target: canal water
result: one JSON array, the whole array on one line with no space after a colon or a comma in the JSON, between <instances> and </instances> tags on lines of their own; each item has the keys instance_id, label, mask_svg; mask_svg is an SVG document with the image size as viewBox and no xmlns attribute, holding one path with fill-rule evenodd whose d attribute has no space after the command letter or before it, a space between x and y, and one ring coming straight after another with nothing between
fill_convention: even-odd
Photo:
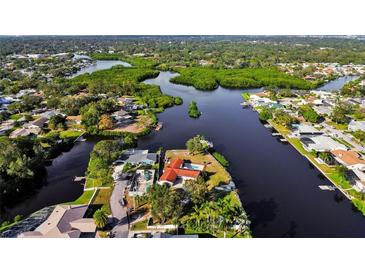
<instances>
[{"instance_id":1,"label":"canal water","mask_svg":"<svg viewBox=\"0 0 365 274\"><path fill-rule=\"evenodd\" d=\"M164 93L182 97L184 101L183 105L171 108L158 115L159 121L163 122L163 129L140 139L139 146L143 148L157 149L162 146L167 149L178 148L184 148L186 140L197 134L202 134L214 143L215 148L228 158L231 164L229 170L239 190L239 194L252 222L253 236L258 237L365 237L365 218L353 208L350 202L338 191L322 191L317 187L321 185L330 184L312 165L291 146L280 142L277 138L272 136L270 131L261 124L256 113L249 108L243 109L240 105L242 91L226 89L221 87L213 91L198 91L191 87L173 84L168 81L174 74L167 72L162 72L157 78L145 81L146 83L159 85ZM188 106L191 100L196 101L203 115L198 119L190 119L187 112ZM249 92L256 92L259 90L249 90Z\"/></svg>"},{"instance_id":2,"label":"canal water","mask_svg":"<svg viewBox=\"0 0 365 274\"><path fill-rule=\"evenodd\" d=\"M86 73L92 73L96 71L101 70L109 69L114 66L121 65L125 67L131 67L131 64L122 61L116 60L97 60L96 62L84 68L73 74L70 78L73 78Z\"/></svg>"},{"instance_id":3,"label":"canal water","mask_svg":"<svg viewBox=\"0 0 365 274\"><path fill-rule=\"evenodd\" d=\"M339 90L343 87L345 83L355 80L359 77L357 76L342 76L344 77L340 77L321 86L317 88L317 90L328 91Z\"/></svg>"},{"instance_id":4,"label":"canal water","mask_svg":"<svg viewBox=\"0 0 365 274\"><path fill-rule=\"evenodd\" d=\"M258 237L365 237L365 218L353 208L350 202L338 191L331 192L319 190L318 185L330 184L314 167L291 146L280 142L260 122L255 112L248 108L244 110L240 105L242 91L219 88L213 91L198 91L191 87L173 84L168 81L175 74L168 72L161 72L157 78L146 80L145 83L159 85L163 93L182 97L184 101L182 105L169 108L157 116L163 124L163 129L139 139L139 148L154 149L161 147L168 149L185 147L185 141L197 134L202 134L214 143L215 148L226 156L231 163L229 170L239 190L239 194L252 222L253 236ZM37 194L19 205L6 209L7 216L13 216L19 214L26 215L46 206L74 200L82 194L82 185L73 181L74 176L82 176L86 169L90 152L98 139L88 137L88 141L78 143L68 152L64 153L53 161L52 166L48 167L47 184L39 190ZM195 100L203 115L198 119L191 119L187 113L188 105L191 100ZM247 92L257 92L261 89L254 89Z\"/></svg>"}]
</instances>

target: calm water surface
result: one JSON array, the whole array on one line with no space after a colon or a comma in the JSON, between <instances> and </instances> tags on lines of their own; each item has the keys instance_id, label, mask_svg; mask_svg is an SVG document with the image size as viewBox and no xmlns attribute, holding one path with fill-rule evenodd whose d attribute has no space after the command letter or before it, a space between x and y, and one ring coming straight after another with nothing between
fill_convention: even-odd
<instances>
[{"instance_id":1,"label":"calm water surface","mask_svg":"<svg viewBox=\"0 0 365 274\"><path fill-rule=\"evenodd\" d=\"M365 218L351 207L351 203L338 191L333 192L321 191L317 185L330 184L314 167L291 146L280 142L258 120L257 113L249 109L243 109L239 104L242 100L240 95L242 91L219 88L213 91L198 91L191 87L172 84L168 81L174 74L162 71L157 78L145 81L146 83L159 85L164 93L183 98L185 104L167 109L158 116L164 128L140 139L139 148L157 149L162 146L167 149L184 148L186 140L197 134L203 134L214 143L216 149L224 154L231 162L229 170L239 190L240 196L252 222L252 229L255 237L365 237ZM74 200L82 194L82 185L73 181L74 176L82 176L86 170L90 152L98 139L89 138L87 142L79 142L68 152L64 153L53 161L52 166L48 167L47 183L33 196L15 207L6 209L7 216L26 215L46 206ZM195 100L203 114L199 119L191 119L187 113L187 106L191 100ZM256 93L259 89L248 91Z\"/></svg>"},{"instance_id":2,"label":"calm water surface","mask_svg":"<svg viewBox=\"0 0 365 274\"><path fill-rule=\"evenodd\" d=\"M203 134L213 142L216 149L224 154L232 164L229 169L238 188L241 199L252 221L253 236L261 237L365 237L365 218L359 213L353 210L351 204L339 191L329 192L320 190L317 185L330 184L315 168L290 145L281 143L258 120L257 113L248 108L243 110L239 104L242 100L240 95L242 91L222 88L209 92L198 91L191 87L176 85L168 81L174 74L167 72L162 72L158 78L145 81L146 83L159 85L164 93L182 97L184 101L183 105L171 108L158 115L159 119L163 124L163 129L141 139L138 145L142 148L151 148L156 149L163 145L166 149L179 148L184 148L186 140L197 134ZM203 114L199 119L192 119L188 117L187 110L190 100L195 100ZM256 89L249 92L257 92Z\"/></svg>"},{"instance_id":3,"label":"calm water surface","mask_svg":"<svg viewBox=\"0 0 365 274\"><path fill-rule=\"evenodd\" d=\"M99 70L103 70L112 68L113 66L122 65L125 67L131 67L131 63L130 65L129 63L117 60L97 60L96 63L86 67L73 74L70 78L73 78L86 73L92 73Z\"/></svg>"},{"instance_id":4,"label":"calm water surface","mask_svg":"<svg viewBox=\"0 0 365 274\"><path fill-rule=\"evenodd\" d=\"M359 77L357 76L344 76L336 79L327 83L320 87L316 89L318 90L329 91L334 90L338 90L342 88L344 84L350 81L356 80Z\"/></svg>"}]
</instances>

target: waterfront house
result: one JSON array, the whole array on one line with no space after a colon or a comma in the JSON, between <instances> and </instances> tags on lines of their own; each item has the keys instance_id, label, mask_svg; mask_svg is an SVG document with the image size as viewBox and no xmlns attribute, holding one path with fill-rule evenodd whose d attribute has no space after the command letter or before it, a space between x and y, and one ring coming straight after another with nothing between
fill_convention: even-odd
<instances>
[{"instance_id":1,"label":"waterfront house","mask_svg":"<svg viewBox=\"0 0 365 274\"><path fill-rule=\"evenodd\" d=\"M311 136L301 137L300 140L303 145L304 149L305 149L310 152L312 151L321 152L327 152L333 150L347 150L346 146L336 141L330 137L325 135L317 135L315 136Z\"/></svg>"},{"instance_id":2,"label":"waterfront house","mask_svg":"<svg viewBox=\"0 0 365 274\"><path fill-rule=\"evenodd\" d=\"M356 131L358 130L365 131L365 121L359 121L351 120L351 121L348 126L348 129L352 131Z\"/></svg>"},{"instance_id":3,"label":"waterfront house","mask_svg":"<svg viewBox=\"0 0 365 274\"><path fill-rule=\"evenodd\" d=\"M96 228L95 221L91 218L84 218L86 212L88 208L88 205L75 206L71 205L57 205L51 214L45 222L44 222L33 231L25 232L19 235L18 237L23 238L79 238L85 236L91 237L95 236Z\"/></svg>"},{"instance_id":4,"label":"waterfront house","mask_svg":"<svg viewBox=\"0 0 365 274\"><path fill-rule=\"evenodd\" d=\"M330 151L333 156L338 163L350 169L362 168L365 167L365 160L361 158L361 157L356 151L352 150L346 151L348 150L334 150Z\"/></svg>"},{"instance_id":5,"label":"waterfront house","mask_svg":"<svg viewBox=\"0 0 365 274\"><path fill-rule=\"evenodd\" d=\"M250 96L250 99L251 103L254 107L261 106L265 106L273 104L277 104L277 101L274 101L266 97L261 97L255 94L254 94Z\"/></svg>"},{"instance_id":6,"label":"waterfront house","mask_svg":"<svg viewBox=\"0 0 365 274\"><path fill-rule=\"evenodd\" d=\"M121 109L120 110L112 113L111 116L112 118L118 122L121 122L129 119L133 117L129 115L125 110Z\"/></svg>"},{"instance_id":7,"label":"waterfront house","mask_svg":"<svg viewBox=\"0 0 365 274\"><path fill-rule=\"evenodd\" d=\"M134 165L141 164L154 165L157 161L157 154L155 153L151 153L150 154L148 150L145 150L129 149L124 152L120 160L125 163L129 163Z\"/></svg>"},{"instance_id":8,"label":"waterfront house","mask_svg":"<svg viewBox=\"0 0 365 274\"><path fill-rule=\"evenodd\" d=\"M302 123L300 124L293 124L292 126L294 130L293 131L293 136L297 137L310 136L320 135L324 133L320 131L319 130L312 126L307 124Z\"/></svg>"},{"instance_id":9,"label":"waterfront house","mask_svg":"<svg viewBox=\"0 0 365 274\"><path fill-rule=\"evenodd\" d=\"M185 163L183 159L177 158L166 165L164 169L163 173L158 182L160 184L169 184L170 186L181 187L185 180L196 180L204 169L205 167L204 165L188 163Z\"/></svg>"},{"instance_id":10,"label":"waterfront house","mask_svg":"<svg viewBox=\"0 0 365 274\"><path fill-rule=\"evenodd\" d=\"M46 117L41 117L24 125L24 128L31 129L41 129L45 127L48 122L49 119Z\"/></svg>"},{"instance_id":11,"label":"waterfront house","mask_svg":"<svg viewBox=\"0 0 365 274\"><path fill-rule=\"evenodd\" d=\"M364 192L365 190L365 160L361 158L361 157L357 152L352 150L348 151L344 150L332 150L331 153L334 158L337 162L338 163L344 166L350 170L355 176L353 176L354 180L355 186L358 190Z\"/></svg>"}]
</instances>

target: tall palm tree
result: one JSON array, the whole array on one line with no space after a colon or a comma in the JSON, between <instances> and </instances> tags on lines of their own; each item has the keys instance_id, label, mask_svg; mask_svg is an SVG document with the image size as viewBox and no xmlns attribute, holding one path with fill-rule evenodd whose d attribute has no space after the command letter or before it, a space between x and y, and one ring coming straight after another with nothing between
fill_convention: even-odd
<instances>
[{"instance_id":1,"label":"tall palm tree","mask_svg":"<svg viewBox=\"0 0 365 274\"><path fill-rule=\"evenodd\" d=\"M105 211L100 209L96 211L95 212L93 216L94 221L97 227L101 229L105 227L108 221L108 217Z\"/></svg>"}]
</instances>

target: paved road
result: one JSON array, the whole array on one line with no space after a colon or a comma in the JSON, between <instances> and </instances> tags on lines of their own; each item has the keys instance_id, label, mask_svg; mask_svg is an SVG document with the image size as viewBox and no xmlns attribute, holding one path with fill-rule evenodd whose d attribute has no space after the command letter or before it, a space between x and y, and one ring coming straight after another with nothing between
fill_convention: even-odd
<instances>
[{"instance_id":1,"label":"paved road","mask_svg":"<svg viewBox=\"0 0 365 274\"><path fill-rule=\"evenodd\" d=\"M110 205L113 217L117 223L117 224L112 230L112 232L116 238L127 238L128 236L128 224L126 207L122 206L120 202L123 196L124 190L127 184L127 180L122 180L116 182L110 201Z\"/></svg>"}]
</instances>

